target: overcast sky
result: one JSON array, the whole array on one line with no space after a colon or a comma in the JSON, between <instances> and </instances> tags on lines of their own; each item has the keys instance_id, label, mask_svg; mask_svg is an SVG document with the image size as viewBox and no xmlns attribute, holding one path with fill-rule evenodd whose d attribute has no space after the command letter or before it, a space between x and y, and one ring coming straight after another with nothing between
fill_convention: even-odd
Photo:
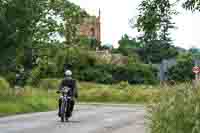
<instances>
[{"instance_id":1,"label":"overcast sky","mask_svg":"<svg viewBox=\"0 0 200 133\"><path fill-rule=\"evenodd\" d=\"M102 24L102 42L105 43L110 43L116 45L118 44L118 40L120 40L121 36L126 33L131 36L134 37L138 36L137 30L134 30L130 28L129 21L130 19L135 17L138 13L137 7L141 0L69 0L79 5L89 13L92 15L98 15L98 10L100 7L102 16L101 20ZM179 46L185 48L196 47L200 47L200 13L192 13L188 11L186 11L179 6L177 9L180 13L181 12L178 16L174 17L174 22L176 23L177 29L172 32L172 37L174 41L174 45Z\"/></svg>"}]
</instances>

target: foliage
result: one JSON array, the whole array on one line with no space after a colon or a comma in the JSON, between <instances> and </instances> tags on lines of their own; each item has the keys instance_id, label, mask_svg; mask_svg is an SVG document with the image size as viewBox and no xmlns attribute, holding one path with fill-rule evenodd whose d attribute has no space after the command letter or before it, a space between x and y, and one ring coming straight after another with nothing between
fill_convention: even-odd
<instances>
[{"instance_id":1,"label":"foliage","mask_svg":"<svg viewBox=\"0 0 200 133\"><path fill-rule=\"evenodd\" d=\"M16 73L14 72L9 72L5 75L2 76L9 82L10 86L14 86L16 83Z\"/></svg>"},{"instance_id":2,"label":"foliage","mask_svg":"<svg viewBox=\"0 0 200 133\"><path fill-rule=\"evenodd\" d=\"M198 133L200 130L199 122L200 118L199 119L200 101L200 91L195 89L189 84L173 87L168 87L164 89L163 88L157 104L153 104L155 105L149 107L149 115L148 115L150 126L151 133L187 133L189 132L194 133Z\"/></svg>"},{"instance_id":3,"label":"foliage","mask_svg":"<svg viewBox=\"0 0 200 133\"><path fill-rule=\"evenodd\" d=\"M39 84L39 88L47 90L53 90L58 89L60 84L60 80L56 79L43 79L37 84Z\"/></svg>"},{"instance_id":4,"label":"foliage","mask_svg":"<svg viewBox=\"0 0 200 133\"><path fill-rule=\"evenodd\" d=\"M90 67L85 69L84 69L80 71L80 72L77 76L78 79L82 81L93 81L98 83L109 84L113 83L113 81L112 74L108 72L108 69L104 69L99 67Z\"/></svg>"},{"instance_id":5,"label":"foliage","mask_svg":"<svg viewBox=\"0 0 200 133\"><path fill-rule=\"evenodd\" d=\"M184 8L189 10L196 11L194 10L200 11L200 1L198 0L194 1L196 0L186 0L183 5Z\"/></svg>"},{"instance_id":6,"label":"foliage","mask_svg":"<svg viewBox=\"0 0 200 133\"><path fill-rule=\"evenodd\" d=\"M88 37L80 36L79 38L79 42L80 48L90 49L92 47L90 45L91 41Z\"/></svg>"},{"instance_id":7,"label":"foliage","mask_svg":"<svg viewBox=\"0 0 200 133\"><path fill-rule=\"evenodd\" d=\"M39 67L35 68L31 71L31 72L27 80L27 83L30 85L34 85L32 86L37 85L41 78L41 72L42 72Z\"/></svg>"},{"instance_id":8,"label":"foliage","mask_svg":"<svg viewBox=\"0 0 200 133\"><path fill-rule=\"evenodd\" d=\"M0 77L0 95L1 95L5 94L3 95L8 94L10 87L9 83L4 79L5 78Z\"/></svg>"},{"instance_id":9,"label":"foliage","mask_svg":"<svg viewBox=\"0 0 200 133\"><path fill-rule=\"evenodd\" d=\"M180 55L177 60L177 64L171 68L170 68L168 73L169 79L169 80L182 81L189 81L194 78L194 74L192 73L192 69L194 65L194 63L192 59L192 56L189 54L182 54L184 55Z\"/></svg>"},{"instance_id":10,"label":"foliage","mask_svg":"<svg viewBox=\"0 0 200 133\"><path fill-rule=\"evenodd\" d=\"M103 102L122 103L131 103L129 104L138 103L142 104L140 103L147 104L157 100L160 92L159 87L154 87L158 89L152 89L152 87L150 86L144 86L138 85L140 86L134 86L127 84L127 82L126 81L124 86L124 83L123 83L112 85L106 85L90 83L81 83L78 85L80 92L80 96L79 100L85 102Z\"/></svg>"},{"instance_id":11,"label":"foliage","mask_svg":"<svg viewBox=\"0 0 200 133\"><path fill-rule=\"evenodd\" d=\"M142 43L136 42L138 41L134 38L130 38L126 33L124 36L123 35L120 41L119 40L120 47L119 45L118 51L124 55L127 56L129 55L130 57L133 53L134 54L135 51L134 50L142 47L141 44Z\"/></svg>"},{"instance_id":12,"label":"foliage","mask_svg":"<svg viewBox=\"0 0 200 133\"><path fill-rule=\"evenodd\" d=\"M0 55L2 58L1 62L2 66L9 66L9 71L11 71L10 65L14 69L20 65L24 66L25 69L33 69L33 61L32 48L49 47L53 45L61 45L57 38L65 36L67 44L74 44L78 35L74 34L77 32L77 27L81 22L83 17L87 16L88 14L78 6L68 1L64 0L6 0L2 0L0 6L0 38L1 44L0 51Z\"/></svg>"},{"instance_id":13,"label":"foliage","mask_svg":"<svg viewBox=\"0 0 200 133\"><path fill-rule=\"evenodd\" d=\"M64 6L61 6L62 8L57 7L57 9L58 9L62 12L63 12L61 16L64 18L65 24L65 33L64 33L66 44L71 45L75 43L77 43L78 38L77 34L78 26L83 20L84 17L88 16L88 14L78 6L74 4L69 2L70 1L65 2L67 1L63 1L59 4Z\"/></svg>"},{"instance_id":14,"label":"foliage","mask_svg":"<svg viewBox=\"0 0 200 133\"><path fill-rule=\"evenodd\" d=\"M136 25L135 26L138 30L139 32L143 32L143 34L140 38L140 39L144 46L142 50L141 49L142 55L140 56L142 56L145 62L150 63L150 62L157 63L162 61L162 59L167 59L173 57L175 57L177 54L174 47L171 46L171 40L169 36L169 30L174 28L174 24L171 22L172 18L172 16L176 14L176 10L175 12L173 8L174 5L169 2L171 1L167 0L143 0L139 6L139 14Z\"/></svg>"},{"instance_id":15,"label":"foliage","mask_svg":"<svg viewBox=\"0 0 200 133\"><path fill-rule=\"evenodd\" d=\"M151 41L151 43L150 43L144 47L144 48L137 51L141 58L144 62L148 63L148 59L149 60L153 63L159 63L164 59L170 59L176 57L178 54L178 52L175 47L170 45L171 44L163 44L159 41Z\"/></svg>"},{"instance_id":16,"label":"foliage","mask_svg":"<svg viewBox=\"0 0 200 133\"><path fill-rule=\"evenodd\" d=\"M122 81L127 81L131 84L141 84L143 83L148 84L152 84L156 83L156 78L155 74L154 69L147 65L137 64L131 64L127 66L121 66L105 65L101 64L103 65L96 65L92 67L89 67L85 69L81 69L79 74L77 76L78 79L82 81L94 81L98 83L108 84L121 82Z\"/></svg>"},{"instance_id":17,"label":"foliage","mask_svg":"<svg viewBox=\"0 0 200 133\"><path fill-rule=\"evenodd\" d=\"M53 49L40 49L38 53L38 59L37 64L34 69L33 69L29 75L29 77L28 82L31 83L36 84L43 78L53 77L58 78L63 78L63 73L66 68L64 67L68 64L72 65L70 69L73 71L74 78L75 78L82 81L93 81L93 82L109 84L122 81L123 80L131 81L132 84L135 77L135 81L137 77L136 75L140 75L138 76L145 82L140 82L136 81L133 83L152 83L156 80L155 75L154 69L152 68L148 65L140 65L141 62L138 62L136 58L129 57L129 61L128 66L118 66L110 64L104 64L104 62L100 63L98 57L95 57L94 53L86 51L88 50L73 48L67 48L69 49L64 48L62 49L57 48ZM123 73L129 73L130 71L129 77L123 76L124 77L119 79L116 77L120 77L121 74L117 72L119 71L123 71ZM40 55L40 53L47 53L44 55Z\"/></svg>"},{"instance_id":18,"label":"foliage","mask_svg":"<svg viewBox=\"0 0 200 133\"><path fill-rule=\"evenodd\" d=\"M131 84L152 84L156 83L156 77L154 72L154 68L153 68L150 66L142 64L130 64L132 65L124 66L116 67L114 68L112 74L113 72L113 75L114 81L118 82L123 81L127 81Z\"/></svg>"},{"instance_id":19,"label":"foliage","mask_svg":"<svg viewBox=\"0 0 200 133\"><path fill-rule=\"evenodd\" d=\"M44 111L55 110L57 107L57 99L56 101L57 95L56 97L55 92L49 92L35 88L26 86L25 88L20 89L16 92L11 95L4 95L0 97L0 116L12 115L17 114L35 112L40 112Z\"/></svg>"},{"instance_id":20,"label":"foliage","mask_svg":"<svg viewBox=\"0 0 200 133\"><path fill-rule=\"evenodd\" d=\"M154 88L158 88L156 89L152 89L153 87L148 85L132 86L128 84L127 83L126 88L119 89L119 85L105 85L93 83L80 82L78 83L79 95L79 99L77 99L81 102L93 102L126 103L134 104L137 103L144 104L151 103L157 99L158 99L160 93L159 86L154 86ZM42 87L43 82L37 86L39 86L42 88L35 88L30 86L26 86L23 88L19 88L19 90L11 95L7 95L4 90L3 92L4 94L0 96L0 116L10 115L22 113L35 112L54 110L57 108L57 100L60 96L56 94L56 91L57 87L55 88L50 89ZM46 84L48 84L46 87L53 85L52 87L60 82L60 80L58 79L45 79Z\"/></svg>"}]
</instances>

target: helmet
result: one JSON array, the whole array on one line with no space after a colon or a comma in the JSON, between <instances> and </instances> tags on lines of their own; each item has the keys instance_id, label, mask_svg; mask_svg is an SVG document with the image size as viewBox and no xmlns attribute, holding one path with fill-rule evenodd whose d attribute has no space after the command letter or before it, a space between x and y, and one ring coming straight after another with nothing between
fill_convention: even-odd
<instances>
[{"instance_id":1,"label":"helmet","mask_svg":"<svg viewBox=\"0 0 200 133\"><path fill-rule=\"evenodd\" d=\"M70 70L66 70L65 72L65 76L69 76L67 77L72 76L72 72Z\"/></svg>"}]
</instances>

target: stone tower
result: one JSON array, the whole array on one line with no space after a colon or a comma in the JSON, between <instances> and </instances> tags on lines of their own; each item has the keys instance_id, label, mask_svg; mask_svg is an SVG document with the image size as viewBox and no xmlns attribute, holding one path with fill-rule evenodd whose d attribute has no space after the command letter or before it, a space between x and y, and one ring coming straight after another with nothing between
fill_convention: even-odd
<instances>
[{"instance_id":1,"label":"stone tower","mask_svg":"<svg viewBox=\"0 0 200 133\"><path fill-rule=\"evenodd\" d=\"M85 18L82 24L80 25L79 30L79 35L82 36L88 37L90 38L94 38L99 42L101 42L101 12L99 8L99 13L98 17L94 16L92 16Z\"/></svg>"}]
</instances>

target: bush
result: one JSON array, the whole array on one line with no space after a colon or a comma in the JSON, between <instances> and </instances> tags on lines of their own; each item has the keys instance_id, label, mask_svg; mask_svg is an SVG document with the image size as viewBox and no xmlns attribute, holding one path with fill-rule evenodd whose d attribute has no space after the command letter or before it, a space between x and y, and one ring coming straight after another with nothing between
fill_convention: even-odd
<instances>
[{"instance_id":1,"label":"bush","mask_svg":"<svg viewBox=\"0 0 200 133\"><path fill-rule=\"evenodd\" d=\"M16 73L14 72L9 72L5 75L4 76L7 81L8 81L11 86L14 86L16 81Z\"/></svg>"},{"instance_id":2,"label":"bush","mask_svg":"<svg viewBox=\"0 0 200 133\"><path fill-rule=\"evenodd\" d=\"M154 73L154 69L147 65L139 64L130 64L132 65L125 66L115 67L113 71L113 74L114 80L118 82L123 81L127 81L131 84L144 84L142 83L148 84L152 84L156 83L156 77Z\"/></svg>"},{"instance_id":3,"label":"bush","mask_svg":"<svg viewBox=\"0 0 200 133\"><path fill-rule=\"evenodd\" d=\"M30 74L27 80L27 83L30 85L37 86L41 78L41 72L40 67L37 67L33 69Z\"/></svg>"},{"instance_id":4,"label":"bush","mask_svg":"<svg viewBox=\"0 0 200 133\"><path fill-rule=\"evenodd\" d=\"M4 79L5 78L0 77L0 95L4 95L8 94L10 87L9 83Z\"/></svg>"},{"instance_id":5,"label":"bush","mask_svg":"<svg viewBox=\"0 0 200 133\"><path fill-rule=\"evenodd\" d=\"M76 72L76 78L82 81L91 81L99 83L107 84L118 83L122 81L128 81L128 83L133 84L144 84L142 83L148 84L152 84L156 83L156 79L155 70L151 67L147 65L138 64L134 64L125 66L117 66L106 64L108 65L95 65L95 66L82 69L78 72Z\"/></svg>"},{"instance_id":6,"label":"bush","mask_svg":"<svg viewBox=\"0 0 200 133\"><path fill-rule=\"evenodd\" d=\"M83 49L73 48L64 48L62 49L54 48L51 49L40 49L36 52L38 57L37 63L30 72L28 71L29 74L26 81L31 85L36 86L40 81L40 79L49 78L49 77L54 78L63 78L65 69L69 67L66 66L69 64L73 67L70 68L73 72L74 77L82 81L89 81L106 84L118 83L122 81L127 81L131 84L135 84L142 83L150 84L155 83L156 79L155 73L153 68L148 65L141 64L135 57L129 58L128 65L124 66L119 66L111 64L107 64L103 61L101 61L100 57L95 57L97 53Z\"/></svg>"},{"instance_id":7,"label":"bush","mask_svg":"<svg viewBox=\"0 0 200 133\"><path fill-rule=\"evenodd\" d=\"M99 69L90 67L91 68L84 69L86 70L81 70L79 74L80 74L78 77L79 80L86 81L93 81L99 83L109 84L112 83L112 75L109 73L105 71L103 71Z\"/></svg>"},{"instance_id":8,"label":"bush","mask_svg":"<svg viewBox=\"0 0 200 133\"><path fill-rule=\"evenodd\" d=\"M189 84L187 85L183 85L176 88L166 88L168 89L162 91L159 101L156 105L149 107L149 116L151 133L199 133L200 129L200 90L197 90L193 88Z\"/></svg>"},{"instance_id":9,"label":"bush","mask_svg":"<svg viewBox=\"0 0 200 133\"><path fill-rule=\"evenodd\" d=\"M169 80L180 81L180 82L187 81L192 81L190 80L194 79L194 74L192 73L192 69L194 65L191 55L183 55L181 58L180 56L177 62L177 65L176 65L169 69L168 76L169 76Z\"/></svg>"},{"instance_id":10,"label":"bush","mask_svg":"<svg viewBox=\"0 0 200 133\"><path fill-rule=\"evenodd\" d=\"M60 80L56 79L42 79L39 84L39 86L40 88L48 90L48 89L53 90L54 89L58 89L60 82Z\"/></svg>"},{"instance_id":11,"label":"bush","mask_svg":"<svg viewBox=\"0 0 200 133\"><path fill-rule=\"evenodd\" d=\"M119 85L118 83L116 88L121 89L125 89L129 87L129 83L127 81L124 81L120 82Z\"/></svg>"}]
</instances>

